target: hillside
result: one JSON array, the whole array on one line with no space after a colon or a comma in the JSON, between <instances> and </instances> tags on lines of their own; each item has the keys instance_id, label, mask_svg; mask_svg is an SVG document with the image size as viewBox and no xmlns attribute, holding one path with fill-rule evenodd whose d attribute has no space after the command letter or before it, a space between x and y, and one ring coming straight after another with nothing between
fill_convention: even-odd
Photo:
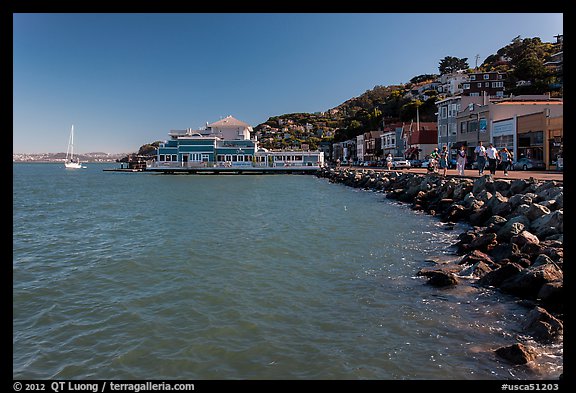
<instances>
[{"instance_id":1,"label":"hillside","mask_svg":"<svg viewBox=\"0 0 576 393\"><path fill-rule=\"evenodd\" d=\"M433 88L422 91L427 85L438 81L439 75L433 74L424 74L413 77L407 84L387 86L378 85L359 96L351 98L339 105L324 112L308 113L293 113L270 117L267 121L253 128L263 148L298 148L307 143L311 149L316 147L320 141L330 141L337 142L349 139L368 131L382 129L384 125L394 122L416 120L417 108L420 121L427 122L435 122L437 108L435 102L446 97ZM562 41L554 43L542 42L539 37L522 39L518 36L512 39L510 43L485 59L477 69L468 68L467 58L461 59L447 56L439 61L439 71L450 72L461 70L468 73L490 71L494 70L507 72L508 77L505 83L507 93L515 95L524 94L540 94L549 93L553 96L562 96L563 73L551 71L546 66L546 62L550 61L554 54L562 50Z\"/></svg>"}]
</instances>

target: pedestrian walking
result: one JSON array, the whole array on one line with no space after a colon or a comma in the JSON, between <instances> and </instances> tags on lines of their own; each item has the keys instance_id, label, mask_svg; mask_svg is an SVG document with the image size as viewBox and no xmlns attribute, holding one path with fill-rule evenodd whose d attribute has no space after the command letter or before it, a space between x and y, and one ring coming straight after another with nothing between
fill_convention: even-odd
<instances>
[{"instance_id":1,"label":"pedestrian walking","mask_svg":"<svg viewBox=\"0 0 576 393\"><path fill-rule=\"evenodd\" d=\"M390 152L386 158L386 163L388 170L391 170L392 168L393 162L393 158Z\"/></svg>"},{"instance_id":2,"label":"pedestrian walking","mask_svg":"<svg viewBox=\"0 0 576 393\"><path fill-rule=\"evenodd\" d=\"M448 146L444 145L441 152L440 151L439 158L440 168L443 169L443 176L446 176L448 165L448 152L447 147Z\"/></svg>"},{"instance_id":3,"label":"pedestrian walking","mask_svg":"<svg viewBox=\"0 0 576 393\"><path fill-rule=\"evenodd\" d=\"M505 176L508 176L508 169L511 163L511 155L507 148L505 147L501 149L500 153L500 157L502 164L503 171Z\"/></svg>"},{"instance_id":4,"label":"pedestrian walking","mask_svg":"<svg viewBox=\"0 0 576 393\"><path fill-rule=\"evenodd\" d=\"M497 150L493 145L492 143L489 143L489 147L486 150L486 155L488 159L489 164L489 168L490 174L495 175L496 171L497 163L499 159L499 155Z\"/></svg>"},{"instance_id":5,"label":"pedestrian walking","mask_svg":"<svg viewBox=\"0 0 576 393\"><path fill-rule=\"evenodd\" d=\"M460 176L464 176L464 172L467 159L466 146L462 145L459 150L457 154L457 171Z\"/></svg>"},{"instance_id":6,"label":"pedestrian walking","mask_svg":"<svg viewBox=\"0 0 576 393\"><path fill-rule=\"evenodd\" d=\"M485 165L486 161L486 148L483 146L482 141L478 141L478 147L477 145L474 151L479 173L479 175L483 175Z\"/></svg>"},{"instance_id":7,"label":"pedestrian walking","mask_svg":"<svg viewBox=\"0 0 576 393\"><path fill-rule=\"evenodd\" d=\"M440 156L438 152L438 148L436 147L432 153L430 155L430 162L433 169L433 172L436 173L438 172L438 163Z\"/></svg>"}]
</instances>

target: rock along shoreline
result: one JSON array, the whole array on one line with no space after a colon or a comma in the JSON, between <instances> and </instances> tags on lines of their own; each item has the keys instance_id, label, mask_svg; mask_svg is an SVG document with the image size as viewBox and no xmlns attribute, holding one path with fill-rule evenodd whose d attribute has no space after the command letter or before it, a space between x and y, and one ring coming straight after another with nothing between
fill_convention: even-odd
<instances>
[{"instance_id":1,"label":"rock along shoreline","mask_svg":"<svg viewBox=\"0 0 576 393\"><path fill-rule=\"evenodd\" d=\"M315 176L352 187L385 193L386 197L410 204L413 210L420 210L437 217L446 223L468 222L473 228L459 235L454 247L459 260L420 269L415 275L427 277L429 285L444 287L460 284L463 279L470 279L476 285L493 288L517 297L524 305L531 308L522 325L523 334L544 345L563 342L564 296L563 277L563 183L550 180L520 179L495 179L490 174L478 178L446 177L431 173L425 174L392 171L322 168ZM538 352L527 343L518 342L510 346L496 349L495 354L513 364L527 364L536 358Z\"/></svg>"}]
</instances>

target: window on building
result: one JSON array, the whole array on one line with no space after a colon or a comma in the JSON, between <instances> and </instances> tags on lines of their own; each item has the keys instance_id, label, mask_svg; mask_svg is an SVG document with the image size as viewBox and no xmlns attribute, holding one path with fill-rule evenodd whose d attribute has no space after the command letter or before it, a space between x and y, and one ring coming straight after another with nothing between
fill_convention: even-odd
<instances>
[{"instance_id":1,"label":"window on building","mask_svg":"<svg viewBox=\"0 0 576 393\"><path fill-rule=\"evenodd\" d=\"M489 87L490 86L490 82L485 82L485 87Z\"/></svg>"},{"instance_id":2,"label":"window on building","mask_svg":"<svg viewBox=\"0 0 576 393\"><path fill-rule=\"evenodd\" d=\"M482 82L478 82L477 85L477 87L481 88L482 86Z\"/></svg>"},{"instance_id":3,"label":"window on building","mask_svg":"<svg viewBox=\"0 0 576 393\"><path fill-rule=\"evenodd\" d=\"M483 76L484 80L486 80L490 79L490 78L489 74L484 74Z\"/></svg>"},{"instance_id":4,"label":"window on building","mask_svg":"<svg viewBox=\"0 0 576 393\"><path fill-rule=\"evenodd\" d=\"M209 160L209 155L207 154L202 154L202 156L201 157L203 162L208 162Z\"/></svg>"},{"instance_id":5,"label":"window on building","mask_svg":"<svg viewBox=\"0 0 576 393\"><path fill-rule=\"evenodd\" d=\"M502 91L497 91L496 94L497 97L502 97L504 96L504 92Z\"/></svg>"},{"instance_id":6,"label":"window on building","mask_svg":"<svg viewBox=\"0 0 576 393\"><path fill-rule=\"evenodd\" d=\"M465 121L460 123L460 133L466 133L467 131L467 121L466 123Z\"/></svg>"},{"instance_id":7,"label":"window on building","mask_svg":"<svg viewBox=\"0 0 576 393\"><path fill-rule=\"evenodd\" d=\"M471 95L469 96L480 96L480 93L478 92L474 92L469 94Z\"/></svg>"},{"instance_id":8,"label":"window on building","mask_svg":"<svg viewBox=\"0 0 576 393\"><path fill-rule=\"evenodd\" d=\"M445 119L446 117L447 119L447 106L442 106L441 109L441 118Z\"/></svg>"},{"instance_id":9,"label":"window on building","mask_svg":"<svg viewBox=\"0 0 576 393\"><path fill-rule=\"evenodd\" d=\"M513 135L500 135L502 136L497 136L493 138L493 142L494 146L495 147L499 150L505 147L509 150L513 151Z\"/></svg>"},{"instance_id":10,"label":"window on building","mask_svg":"<svg viewBox=\"0 0 576 393\"><path fill-rule=\"evenodd\" d=\"M463 89L466 90L470 89L470 83L464 83L463 85Z\"/></svg>"},{"instance_id":11,"label":"window on building","mask_svg":"<svg viewBox=\"0 0 576 393\"><path fill-rule=\"evenodd\" d=\"M470 80L474 81L475 79L476 81L476 75L470 75Z\"/></svg>"}]
</instances>

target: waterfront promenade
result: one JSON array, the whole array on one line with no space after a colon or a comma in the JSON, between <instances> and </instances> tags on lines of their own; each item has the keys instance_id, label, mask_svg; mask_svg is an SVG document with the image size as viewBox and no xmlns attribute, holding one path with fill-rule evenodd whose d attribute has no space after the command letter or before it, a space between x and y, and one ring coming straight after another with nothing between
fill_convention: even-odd
<instances>
[{"instance_id":1,"label":"waterfront promenade","mask_svg":"<svg viewBox=\"0 0 576 393\"><path fill-rule=\"evenodd\" d=\"M563 172L557 171L517 171L519 170L508 171L509 176L505 176L502 170L498 170L495 175L494 178L515 179L528 179L531 177L537 180L551 180L563 182ZM429 173L426 168L411 168L409 169L405 169L391 170L397 172L426 174ZM480 177L477 170L473 169L466 169L464 177L471 178L476 178ZM389 171L385 168L379 167L360 167L352 166L351 169L360 170ZM447 172L447 177L461 177L458 173L456 169L449 169ZM342 165L341 169L349 168L348 166ZM490 174L488 170L485 170L484 175ZM440 169L439 176L442 173Z\"/></svg>"}]
</instances>

